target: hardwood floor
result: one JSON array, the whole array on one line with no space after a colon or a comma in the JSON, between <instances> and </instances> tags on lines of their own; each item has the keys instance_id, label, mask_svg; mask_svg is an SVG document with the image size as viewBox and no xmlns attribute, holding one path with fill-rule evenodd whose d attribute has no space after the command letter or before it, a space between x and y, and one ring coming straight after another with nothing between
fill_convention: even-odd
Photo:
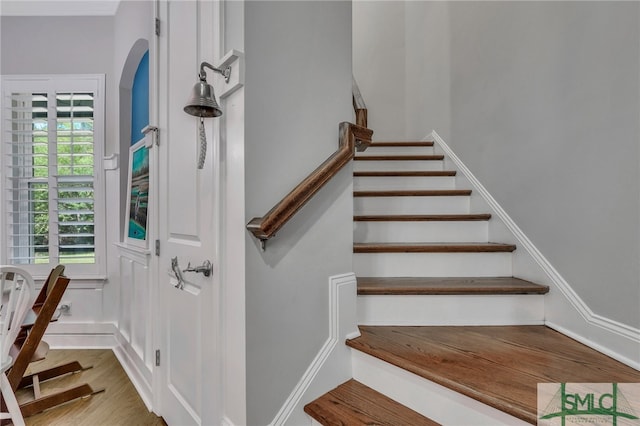
<instances>
[{"instance_id":1,"label":"hardwood floor","mask_svg":"<svg viewBox=\"0 0 640 426\"><path fill-rule=\"evenodd\" d=\"M167 426L162 418L148 411L146 407L111 350L51 350L45 360L32 364L28 372L36 372L72 360L77 360L85 367L93 365L92 369L42 383L41 387L43 395L55 390L60 390L77 384L88 383L95 390L102 389L106 390L86 399L80 399L26 418L25 421L28 426L70 426L125 426ZM17 398L21 403L32 399L31 388L18 391Z\"/></svg>"},{"instance_id":2,"label":"hardwood floor","mask_svg":"<svg viewBox=\"0 0 640 426\"><path fill-rule=\"evenodd\" d=\"M432 327L360 326L361 336L346 342L349 346L378 358L536 425L537 417L537 383L587 383L640 382L640 372L616 361L570 338L544 326L485 326L463 327L436 326Z\"/></svg>"},{"instance_id":3,"label":"hardwood floor","mask_svg":"<svg viewBox=\"0 0 640 426\"><path fill-rule=\"evenodd\" d=\"M321 424L338 426L347 425L353 426L360 425L416 426L439 426L440 424L419 414L378 392L352 379L346 382L305 406L304 411Z\"/></svg>"},{"instance_id":4,"label":"hardwood floor","mask_svg":"<svg viewBox=\"0 0 640 426\"><path fill-rule=\"evenodd\" d=\"M462 295L495 294L545 294L549 291L549 287L540 285L527 281L511 277L462 277L458 278L448 277L357 277L358 295L453 295L458 294Z\"/></svg>"}]
</instances>

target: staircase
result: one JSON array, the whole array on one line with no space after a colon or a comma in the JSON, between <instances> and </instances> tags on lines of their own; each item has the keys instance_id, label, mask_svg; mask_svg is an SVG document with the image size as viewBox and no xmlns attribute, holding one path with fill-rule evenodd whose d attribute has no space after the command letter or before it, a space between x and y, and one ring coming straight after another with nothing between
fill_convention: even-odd
<instances>
[{"instance_id":1,"label":"staircase","mask_svg":"<svg viewBox=\"0 0 640 426\"><path fill-rule=\"evenodd\" d=\"M446 156L435 152L434 142L376 142L354 159L354 270L357 276L358 293L357 308L361 336L345 342L352 350L353 379L305 406L305 410L318 424L461 425L535 424L537 420L536 388L538 382L593 382L640 381L639 373L544 326L544 297L549 287L512 277L512 258L516 245L489 241L490 213L472 211L472 190L460 187L456 170L446 170Z\"/></svg>"}]
</instances>

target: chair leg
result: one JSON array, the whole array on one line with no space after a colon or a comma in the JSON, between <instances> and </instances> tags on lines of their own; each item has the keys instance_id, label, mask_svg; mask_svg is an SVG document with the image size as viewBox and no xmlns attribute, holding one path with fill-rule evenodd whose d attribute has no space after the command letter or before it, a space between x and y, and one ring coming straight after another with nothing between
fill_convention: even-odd
<instances>
[{"instance_id":1,"label":"chair leg","mask_svg":"<svg viewBox=\"0 0 640 426\"><path fill-rule=\"evenodd\" d=\"M0 376L0 391L7 407L9 413L11 417L12 422L14 426L25 426L25 424L20 408L10 384L5 373L1 373Z\"/></svg>"}]
</instances>

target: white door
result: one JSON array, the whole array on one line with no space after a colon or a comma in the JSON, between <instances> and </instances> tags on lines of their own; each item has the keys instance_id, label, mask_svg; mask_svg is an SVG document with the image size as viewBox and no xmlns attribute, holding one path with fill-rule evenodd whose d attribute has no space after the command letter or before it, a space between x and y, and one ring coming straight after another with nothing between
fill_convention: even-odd
<instances>
[{"instance_id":1,"label":"white door","mask_svg":"<svg viewBox=\"0 0 640 426\"><path fill-rule=\"evenodd\" d=\"M199 147L198 128L199 119L185 114L183 107L197 78L200 62L212 55L213 37L213 1L158 1L160 24L159 51L159 189L159 225L160 253L158 271L158 280L160 301L158 338L160 343L159 392L159 411L169 425L219 424L221 416L219 329L219 272L217 259L219 211L218 194L218 164L212 153L218 127L212 119L205 119L208 142L208 155L202 170L197 169ZM192 267L200 266L207 260L213 264L212 274L207 277L203 273L182 272L184 283L179 283L171 266L172 258L177 258L179 268L185 270L190 262Z\"/></svg>"}]
</instances>

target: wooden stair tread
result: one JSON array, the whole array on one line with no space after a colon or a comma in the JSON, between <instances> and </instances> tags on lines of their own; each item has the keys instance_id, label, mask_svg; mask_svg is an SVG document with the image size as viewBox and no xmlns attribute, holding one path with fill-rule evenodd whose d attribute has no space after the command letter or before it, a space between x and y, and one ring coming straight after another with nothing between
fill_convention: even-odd
<instances>
[{"instance_id":1,"label":"wooden stair tread","mask_svg":"<svg viewBox=\"0 0 640 426\"><path fill-rule=\"evenodd\" d=\"M421 425L428 426L440 424L429 419L355 380L351 379L306 405L303 410L322 425L379 425L400 426Z\"/></svg>"},{"instance_id":2,"label":"wooden stair tread","mask_svg":"<svg viewBox=\"0 0 640 426\"><path fill-rule=\"evenodd\" d=\"M431 190L376 190L354 191L353 196L356 197L394 197L417 196L469 196L472 191L465 189L435 189Z\"/></svg>"},{"instance_id":3,"label":"wooden stair tread","mask_svg":"<svg viewBox=\"0 0 640 426\"><path fill-rule=\"evenodd\" d=\"M355 161L439 161L444 159L444 155L437 154L435 155L370 155L364 156L362 155L353 157Z\"/></svg>"},{"instance_id":4,"label":"wooden stair tread","mask_svg":"<svg viewBox=\"0 0 640 426\"><path fill-rule=\"evenodd\" d=\"M354 177L445 177L456 176L457 172L452 170L445 171L435 170L429 171L355 171L353 174Z\"/></svg>"},{"instance_id":5,"label":"wooden stair tread","mask_svg":"<svg viewBox=\"0 0 640 426\"><path fill-rule=\"evenodd\" d=\"M452 253L471 252L475 253L480 252L511 252L515 250L516 246L511 244L493 243L394 243L354 243L354 253Z\"/></svg>"},{"instance_id":6,"label":"wooden stair tread","mask_svg":"<svg viewBox=\"0 0 640 426\"><path fill-rule=\"evenodd\" d=\"M377 141L371 143L368 147L430 147L434 146L434 141Z\"/></svg>"},{"instance_id":7,"label":"wooden stair tread","mask_svg":"<svg viewBox=\"0 0 640 426\"><path fill-rule=\"evenodd\" d=\"M357 283L358 295L445 295L468 294L545 294L549 291L549 287L513 277L447 277L443 278L429 277L357 277Z\"/></svg>"},{"instance_id":8,"label":"wooden stair tread","mask_svg":"<svg viewBox=\"0 0 640 426\"><path fill-rule=\"evenodd\" d=\"M362 215L354 216L354 221L379 222L411 222L434 221L486 221L491 218L491 214L437 214L433 215Z\"/></svg>"},{"instance_id":9,"label":"wooden stair tread","mask_svg":"<svg viewBox=\"0 0 640 426\"><path fill-rule=\"evenodd\" d=\"M437 326L429 327L375 326L360 326L361 336L346 342L348 346L385 361L533 424L537 422L537 383L559 383L563 382L588 383L640 382L640 372L614 360L545 326Z\"/></svg>"}]
</instances>

